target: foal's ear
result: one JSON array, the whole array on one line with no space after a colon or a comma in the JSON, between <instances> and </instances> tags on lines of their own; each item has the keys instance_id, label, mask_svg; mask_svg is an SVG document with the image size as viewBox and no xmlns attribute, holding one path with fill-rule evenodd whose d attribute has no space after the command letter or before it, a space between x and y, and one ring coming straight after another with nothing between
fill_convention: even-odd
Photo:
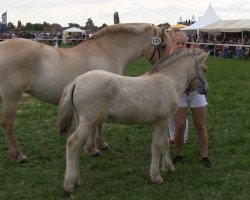
<instances>
[{"instance_id":1,"label":"foal's ear","mask_svg":"<svg viewBox=\"0 0 250 200\"><path fill-rule=\"evenodd\" d=\"M201 62L205 62L210 53L211 52L204 52L206 53L202 53L202 54L198 56L198 58Z\"/></svg>"}]
</instances>

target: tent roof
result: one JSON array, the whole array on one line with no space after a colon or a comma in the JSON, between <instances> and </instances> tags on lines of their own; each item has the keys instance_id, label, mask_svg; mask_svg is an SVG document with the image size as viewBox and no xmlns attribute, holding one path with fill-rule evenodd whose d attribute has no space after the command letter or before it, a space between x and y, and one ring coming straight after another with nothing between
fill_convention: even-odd
<instances>
[{"instance_id":1,"label":"tent roof","mask_svg":"<svg viewBox=\"0 0 250 200\"><path fill-rule=\"evenodd\" d=\"M79 28L73 27L70 28L63 31L64 32L80 32L86 34L86 31Z\"/></svg>"},{"instance_id":2,"label":"tent roof","mask_svg":"<svg viewBox=\"0 0 250 200\"><path fill-rule=\"evenodd\" d=\"M215 22L220 20L220 19L213 9L211 5L212 4L210 4L204 15L196 22L193 24L182 29L184 31L190 31L199 30L199 29Z\"/></svg>"},{"instance_id":3,"label":"tent roof","mask_svg":"<svg viewBox=\"0 0 250 200\"><path fill-rule=\"evenodd\" d=\"M180 24L175 24L177 25L173 25L169 28L171 29L176 28L180 29L186 27L188 25Z\"/></svg>"},{"instance_id":4,"label":"tent roof","mask_svg":"<svg viewBox=\"0 0 250 200\"><path fill-rule=\"evenodd\" d=\"M200 29L201 31L208 32L235 32L250 31L250 19L240 19L236 20L221 20L219 21L204 27Z\"/></svg>"}]
</instances>

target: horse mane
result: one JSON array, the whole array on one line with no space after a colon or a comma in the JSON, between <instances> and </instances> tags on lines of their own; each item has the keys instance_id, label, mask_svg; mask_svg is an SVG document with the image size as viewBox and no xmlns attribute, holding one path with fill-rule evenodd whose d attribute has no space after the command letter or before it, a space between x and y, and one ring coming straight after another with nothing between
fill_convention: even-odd
<instances>
[{"instance_id":1,"label":"horse mane","mask_svg":"<svg viewBox=\"0 0 250 200\"><path fill-rule=\"evenodd\" d=\"M102 29L95 33L90 37L86 40L95 39L101 37L108 34L113 34L121 32L127 32L137 34L137 35L140 34L145 31L149 29L152 29L153 26L151 24L145 23L127 23L123 24L117 24L108 26Z\"/></svg>"},{"instance_id":2,"label":"horse mane","mask_svg":"<svg viewBox=\"0 0 250 200\"><path fill-rule=\"evenodd\" d=\"M189 55L194 56L199 55L205 51L200 48L196 48L194 49L184 49L175 53L171 54L155 63L151 68L148 73L151 74L159 71L160 69L165 68L171 64L175 62L180 59Z\"/></svg>"}]
</instances>

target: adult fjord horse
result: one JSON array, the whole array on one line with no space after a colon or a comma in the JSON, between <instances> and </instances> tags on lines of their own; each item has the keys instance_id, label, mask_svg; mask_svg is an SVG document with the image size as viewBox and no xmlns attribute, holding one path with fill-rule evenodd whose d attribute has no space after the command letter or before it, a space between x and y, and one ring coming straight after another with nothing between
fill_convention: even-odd
<instances>
[{"instance_id":1,"label":"adult fjord horse","mask_svg":"<svg viewBox=\"0 0 250 200\"><path fill-rule=\"evenodd\" d=\"M55 48L36 42L25 39L18 39L8 40L0 43L0 94L3 110L1 124L4 129L7 141L9 145L9 153L10 159L19 162L25 161L26 157L21 151L18 145L14 132L14 123L19 103L23 93L27 93L43 101L54 104L58 104L65 86L77 76L88 71L98 69L104 70L119 74L122 74L126 66L127 66L138 58L143 56L152 63L156 62L159 58L164 56L164 49L161 45L166 45L168 39L168 35L164 30L149 24L123 24L110 26L101 30L79 45L69 49ZM100 136L103 146L106 145Z\"/></svg>"},{"instance_id":2,"label":"adult fjord horse","mask_svg":"<svg viewBox=\"0 0 250 200\"><path fill-rule=\"evenodd\" d=\"M178 106L179 98L186 88L190 84L193 89L198 89L198 93L205 94L208 89L205 73L206 67L204 63L209 53L202 52L197 49L196 51L185 50L168 58L163 59L153 66L152 70L140 77L127 77L104 71L98 70L91 71L81 75L65 87L60 103L59 112L58 125L61 133L65 133L68 129L73 116L76 116L76 131L68 138L66 146L66 167L64 183L64 189L67 195L74 191L74 187L82 184L79 174L79 148L91 136L93 136L96 128L101 123L109 121L125 124L150 123L154 123L153 138L151 149L152 156L150 170L151 181L160 184L163 180L159 172L159 164L161 152L163 153L162 169L166 171L174 171L175 170L169 155L167 137L166 131L169 117L174 113Z\"/></svg>"}]
</instances>

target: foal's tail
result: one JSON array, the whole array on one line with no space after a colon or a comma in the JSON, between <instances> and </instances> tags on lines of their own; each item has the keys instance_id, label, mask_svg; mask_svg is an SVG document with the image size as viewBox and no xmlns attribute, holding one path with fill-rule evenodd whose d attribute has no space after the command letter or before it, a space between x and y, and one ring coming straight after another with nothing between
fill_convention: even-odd
<instances>
[{"instance_id":1,"label":"foal's tail","mask_svg":"<svg viewBox=\"0 0 250 200\"><path fill-rule=\"evenodd\" d=\"M66 134L72 123L74 114L73 95L75 87L75 81L74 81L70 83L64 88L64 90L60 101L59 108L59 114L57 123L60 135L65 134Z\"/></svg>"}]
</instances>

